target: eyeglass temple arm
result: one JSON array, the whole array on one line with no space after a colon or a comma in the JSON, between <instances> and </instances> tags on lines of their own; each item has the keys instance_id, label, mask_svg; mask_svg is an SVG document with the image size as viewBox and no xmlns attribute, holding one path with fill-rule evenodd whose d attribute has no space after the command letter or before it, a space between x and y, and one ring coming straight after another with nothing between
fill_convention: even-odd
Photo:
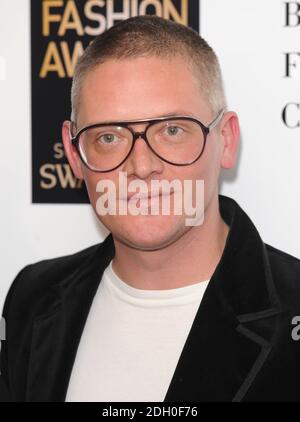
<instances>
[{"instance_id":1,"label":"eyeglass temple arm","mask_svg":"<svg viewBox=\"0 0 300 422\"><path fill-rule=\"evenodd\" d=\"M71 142L74 143L76 139L76 135L73 135L75 126L75 122L71 120L70 119L69 130L69 134Z\"/></svg>"},{"instance_id":2,"label":"eyeglass temple arm","mask_svg":"<svg viewBox=\"0 0 300 422\"><path fill-rule=\"evenodd\" d=\"M225 111L223 108L218 114L216 117L207 127L209 131L210 133L212 129L217 126L223 116L225 112Z\"/></svg>"}]
</instances>

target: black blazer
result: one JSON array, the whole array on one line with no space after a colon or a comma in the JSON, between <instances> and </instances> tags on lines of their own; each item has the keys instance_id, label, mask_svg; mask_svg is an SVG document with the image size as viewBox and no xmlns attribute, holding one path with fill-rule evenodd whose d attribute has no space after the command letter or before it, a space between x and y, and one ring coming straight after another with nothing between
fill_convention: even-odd
<instances>
[{"instance_id":1,"label":"black blazer","mask_svg":"<svg viewBox=\"0 0 300 422\"><path fill-rule=\"evenodd\" d=\"M197 312L165 397L164 402L197 401L300 401L300 341L292 339L292 318L300 314L300 260L263 243L252 222L234 200L220 195L220 212L230 229L222 257L209 283ZM111 233L103 242L69 256L46 260L25 267L15 279L6 298L3 314L6 320L7 338L2 344L1 357L0 397L5 401L64 401L77 349L93 298L101 280L102 273L116 253Z\"/></svg>"}]
</instances>

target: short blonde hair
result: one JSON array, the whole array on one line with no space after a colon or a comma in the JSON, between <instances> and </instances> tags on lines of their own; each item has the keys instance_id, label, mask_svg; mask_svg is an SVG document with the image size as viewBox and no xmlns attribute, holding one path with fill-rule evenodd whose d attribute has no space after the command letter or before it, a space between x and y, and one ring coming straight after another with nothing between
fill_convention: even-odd
<instances>
[{"instance_id":1,"label":"short blonde hair","mask_svg":"<svg viewBox=\"0 0 300 422\"><path fill-rule=\"evenodd\" d=\"M167 19L152 15L143 15L133 17L120 22L95 38L89 45L79 59L75 68L71 91L71 98L72 110L71 121L76 122L78 110L80 103L80 93L82 82L85 76L97 66L110 59L122 60L123 59L154 56L169 59L175 56L182 57L194 71L199 83L201 91L209 105L212 113L216 113L227 108L221 71L217 56L213 50L208 44L196 31L191 28Z\"/></svg>"}]
</instances>

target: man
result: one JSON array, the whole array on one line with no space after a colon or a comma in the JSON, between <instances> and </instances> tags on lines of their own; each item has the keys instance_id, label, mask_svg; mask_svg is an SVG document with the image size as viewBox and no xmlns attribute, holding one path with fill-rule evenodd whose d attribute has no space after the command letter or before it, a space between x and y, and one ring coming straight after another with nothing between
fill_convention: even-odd
<instances>
[{"instance_id":1,"label":"man","mask_svg":"<svg viewBox=\"0 0 300 422\"><path fill-rule=\"evenodd\" d=\"M227 110L218 60L210 46L194 31L179 24L152 16L139 16L119 23L93 41L78 62L72 85L72 122L64 122L62 131L65 150L74 174L85 181L91 203L98 217L111 233L103 242L72 255L43 261L27 266L18 274L6 298L3 314L6 320L7 332L1 355L2 397L16 401L300 401L300 344L295 317L300 314L300 260L263 243L252 222L235 201L217 194L220 169L234 167L238 150L239 126L237 114ZM123 213L104 212L100 201L105 197L102 182L116 187L116 202L128 205L132 199L132 190L122 190L119 177L122 171L128 182L142 182L149 190L145 196L137 190L136 201L144 211L164 197L175 199L169 213ZM203 198L196 206L204 210L194 224L186 224L188 212L174 213L177 195L186 180L192 182L188 198L194 203L197 198L199 180L204 182ZM178 183L150 198L154 180Z\"/></svg>"}]
</instances>

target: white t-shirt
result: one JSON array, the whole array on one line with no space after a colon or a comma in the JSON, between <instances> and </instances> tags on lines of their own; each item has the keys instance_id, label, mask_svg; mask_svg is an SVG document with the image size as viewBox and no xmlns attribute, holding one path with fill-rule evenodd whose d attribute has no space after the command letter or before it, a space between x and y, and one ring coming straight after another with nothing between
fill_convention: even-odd
<instances>
[{"instance_id":1,"label":"white t-shirt","mask_svg":"<svg viewBox=\"0 0 300 422\"><path fill-rule=\"evenodd\" d=\"M112 270L112 260L105 270L92 304L80 342L73 368L65 401L124 402L135 402L144 401L162 402L165 397L178 361L209 280L183 287L165 290L145 290L134 288L119 278Z\"/></svg>"}]
</instances>

